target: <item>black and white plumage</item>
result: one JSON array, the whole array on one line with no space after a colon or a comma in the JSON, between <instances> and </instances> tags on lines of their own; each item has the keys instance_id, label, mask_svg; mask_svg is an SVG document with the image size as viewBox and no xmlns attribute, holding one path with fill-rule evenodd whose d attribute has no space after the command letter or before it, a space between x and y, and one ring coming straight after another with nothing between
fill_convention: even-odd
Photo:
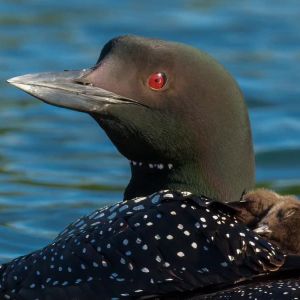
<instances>
[{"instance_id":1,"label":"black and white plumage","mask_svg":"<svg viewBox=\"0 0 300 300\"><path fill-rule=\"evenodd\" d=\"M186 192L163 191L147 197L137 198L95 211L91 215L81 218L67 227L52 243L44 248L26 256L18 258L6 265L2 265L1 278L1 294L4 299L104 299L130 298L147 295L162 295L177 291L189 291L197 288L227 283L231 284L243 278L250 278L258 274L278 269L283 263L284 259L279 249L258 236L230 215L230 210L226 206L203 197L196 197Z\"/></svg>"},{"instance_id":2,"label":"black and white plumage","mask_svg":"<svg viewBox=\"0 0 300 300\"><path fill-rule=\"evenodd\" d=\"M204 298L209 299L228 299L230 296L230 299L256 299L254 298L261 299L287 299L292 300L290 299L298 300L300 295L300 282L299 278L297 279L292 279L280 280L265 282L251 286L241 286L229 291L220 292L214 295L211 295Z\"/></svg>"},{"instance_id":3,"label":"black and white plumage","mask_svg":"<svg viewBox=\"0 0 300 300\"><path fill-rule=\"evenodd\" d=\"M226 288L218 292L202 295L193 296L184 298L186 300L220 300L224 299L237 300L243 299L248 300L252 300L256 299L263 300L300 300L300 278L298 275L298 278L282 279L259 282L244 284L231 288Z\"/></svg>"}]
</instances>

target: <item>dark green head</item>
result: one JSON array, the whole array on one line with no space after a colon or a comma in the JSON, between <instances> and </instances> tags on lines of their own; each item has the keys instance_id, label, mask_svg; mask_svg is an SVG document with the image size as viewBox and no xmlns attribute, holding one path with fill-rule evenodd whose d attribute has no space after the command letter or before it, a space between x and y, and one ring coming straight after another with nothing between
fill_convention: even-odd
<instances>
[{"instance_id":1,"label":"dark green head","mask_svg":"<svg viewBox=\"0 0 300 300\"><path fill-rule=\"evenodd\" d=\"M160 189L177 189L205 195L223 201L237 201L244 191L250 189L254 183L254 160L252 142L247 110L241 93L235 81L221 65L208 55L193 48L181 44L132 36L123 36L112 40L105 45L95 67L78 72L70 71L59 73L46 73L12 78L10 82L43 101L56 105L87 112L93 116L122 154L131 161L132 177L125 193L126 198L152 193Z\"/></svg>"}]
</instances>

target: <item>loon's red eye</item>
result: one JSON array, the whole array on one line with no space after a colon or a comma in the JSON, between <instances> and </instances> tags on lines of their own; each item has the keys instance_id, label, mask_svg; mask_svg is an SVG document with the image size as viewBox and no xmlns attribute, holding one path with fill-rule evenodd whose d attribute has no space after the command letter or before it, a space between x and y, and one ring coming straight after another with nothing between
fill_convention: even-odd
<instances>
[{"instance_id":1,"label":"loon's red eye","mask_svg":"<svg viewBox=\"0 0 300 300\"><path fill-rule=\"evenodd\" d=\"M161 72L159 72L151 74L148 80L148 84L151 89L155 90L159 90L163 88L165 86L167 79L165 74Z\"/></svg>"}]
</instances>

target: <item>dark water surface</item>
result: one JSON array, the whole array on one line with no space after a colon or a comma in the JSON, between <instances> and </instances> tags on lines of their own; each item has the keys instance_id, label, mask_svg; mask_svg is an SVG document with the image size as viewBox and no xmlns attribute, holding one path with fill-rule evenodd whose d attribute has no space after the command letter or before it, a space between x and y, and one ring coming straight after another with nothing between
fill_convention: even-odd
<instances>
[{"instance_id":1,"label":"dark water surface","mask_svg":"<svg viewBox=\"0 0 300 300\"><path fill-rule=\"evenodd\" d=\"M1 0L0 5L0 224L0 262L28 252L46 244L70 221L98 207L121 199L123 189L129 178L128 162L118 154L103 132L89 116L82 114L45 105L5 83L7 78L26 73L51 70L77 69L93 65L98 56L100 47L110 38L120 34L129 33L184 42L203 49L211 54L226 66L238 81L245 95L250 110L257 160L257 176L258 184L270 187L284 193L300 193L300 0L266 0L140 1L110 1L88 0L83 1L31 0Z\"/></svg>"}]
</instances>

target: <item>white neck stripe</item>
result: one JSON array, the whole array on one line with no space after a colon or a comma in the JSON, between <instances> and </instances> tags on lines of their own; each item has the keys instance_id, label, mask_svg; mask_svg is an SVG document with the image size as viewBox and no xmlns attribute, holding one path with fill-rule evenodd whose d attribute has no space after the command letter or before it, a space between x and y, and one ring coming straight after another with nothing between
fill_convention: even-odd
<instances>
[{"instance_id":1,"label":"white neck stripe","mask_svg":"<svg viewBox=\"0 0 300 300\"><path fill-rule=\"evenodd\" d=\"M169 169L169 170L173 169L173 164L169 163L168 164L158 163L147 163L132 161L129 162L134 166L139 166L137 167L145 166L151 169L159 169L157 170Z\"/></svg>"}]
</instances>

